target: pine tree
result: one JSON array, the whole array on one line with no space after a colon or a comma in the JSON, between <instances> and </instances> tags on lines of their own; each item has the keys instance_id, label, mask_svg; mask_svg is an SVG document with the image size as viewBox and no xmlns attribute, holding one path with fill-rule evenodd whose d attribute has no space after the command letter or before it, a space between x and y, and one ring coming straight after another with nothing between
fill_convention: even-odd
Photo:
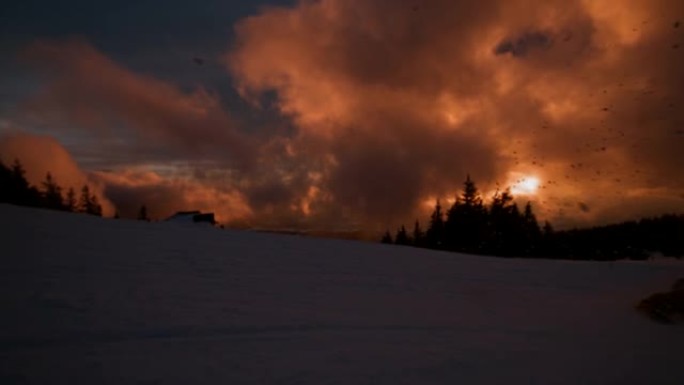
<instances>
[{"instance_id":1,"label":"pine tree","mask_svg":"<svg viewBox=\"0 0 684 385\"><path fill-rule=\"evenodd\" d=\"M91 212L89 212L89 214L101 217L102 215L102 207L99 203L99 201L96 195L92 195L90 200L92 205L91 208Z\"/></svg>"},{"instance_id":2,"label":"pine tree","mask_svg":"<svg viewBox=\"0 0 684 385\"><path fill-rule=\"evenodd\" d=\"M383 236L381 242L387 244L392 244L394 243L391 235L389 231L389 229Z\"/></svg>"},{"instance_id":3,"label":"pine tree","mask_svg":"<svg viewBox=\"0 0 684 385\"><path fill-rule=\"evenodd\" d=\"M398 231L395 237L395 244L400 245L408 245L410 244L410 240L408 237L407 232L404 225L402 225L400 229Z\"/></svg>"},{"instance_id":4,"label":"pine tree","mask_svg":"<svg viewBox=\"0 0 684 385\"><path fill-rule=\"evenodd\" d=\"M475 183L468 174L465 182L462 194L456 198L454 205L449 210L446 223L445 240L448 249L456 251L475 253L483 253L485 249L487 237L487 218L488 214Z\"/></svg>"},{"instance_id":5,"label":"pine tree","mask_svg":"<svg viewBox=\"0 0 684 385\"><path fill-rule=\"evenodd\" d=\"M510 205L512 201L512 196L509 189L507 189L502 192L497 191L492 198L489 213L488 251L495 255L502 255L506 246L505 235L507 231L507 228Z\"/></svg>"},{"instance_id":6,"label":"pine tree","mask_svg":"<svg viewBox=\"0 0 684 385\"><path fill-rule=\"evenodd\" d=\"M145 221L149 221L148 215L147 213L147 209L145 205L142 205L140 208L137 219L140 220Z\"/></svg>"},{"instance_id":7,"label":"pine tree","mask_svg":"<svg viewBox=\"0 0 684 385\"><path fill-rule=\"evenodd\" d=\"M81 194L79 201L78 210L79 212L97 216L102 216L102 208L96 195L90 193L90 190L87 184L82 187Z\"/></svg>"},{"instance_id":8,"label":"pine tree","mask_svg":"<svg viewBox=\"0 0 684 385\"><path fill-rule=\"evenodd\" d=\"M446 213L446 218L444 226L444 234L443 236L446 248L450 250L458 250L459 248L458 241L459 243L459 222L462 222L462 218L459 220L459 214L461 211L462 203L459 196L456 196L453 204Z\"/></svg>"},{"instance_id":9,"label":"pine tree","mask_svg":"<svg viewBox=\"0 0 684 385\"><path fill-rule=\"evenodd\" d=\"M527 226L524 215L520 213L518 206L514 201L509 189L507 189L500 193L498 191L493 197L489 212L489 229L488 250L492 254L500 256L522 256L527 255L530 247L527 232Z\"/></svg>"},{"instance_id":10,"label":"pine tree","mask_svg":"<svg viewBox=\"0 0 684 385\"><path fill-rule=\"evenodd\" d=\"M65 208L62 195L62 189L56 182L53 178L50 172L48 172L45 181L42 182L43 188L42 197L43 195L43 203L46 208L57 210L64 210Z\"/></svg>"},{"instance_id":11,"label":"pine tree","mask_svg":"<svg viewBox=\"0 0 684 385\"><path fill-rule=\"evenodd\" d=\"M422 229L418 220L416 220L414 225L413 236L413 244L417 247L424 247L425 241L425 234Z\"/></svg>"},{"instance_id":12,"label":"pine tree","mask_svg":"<svg viewBox=\"0 0 684 385\"><path fill-rule=\"evenodd\" d=\"M0 160L0 202L9 202L11 193L12 177L12 170L8 167Z\"/></svg>"},{"instance_id":13,"label":"pine tree","mask_svg":"<svg viewBox=\"0 0 684 385\"><path fill-rule=\"evenodd\" d=\"M41 201L40 192L35 187L31 186L25 176L25 170L19 160L15 159L11 168L9 186L8 202L19 205L28 206L40 206Z\"/></svg>"},{"instance_id":14,"label":"pine tree","mask_svg":"<svg viewBox=\"0 0 684 385\"><path fill-rule=\"evenodd\" d=\"M76 194L73 188L69 188L69 189L66 196L65 205L65 209L68 211L72 212L76 212L77 210L77 205Z\"/></svg>"},{"instance_id":15,"label":"pine tree","mask_svg":"<svg viewBox=\"0 0 684 385\"><path fill-rule=\"evenodd\" d=\"M546 220L542 229L542 233L540 242L540 246L538 250L538 254L543 256L547 258L560 257L561 250L559 250L559 239L555 236L555 232L551 224Z\"/></svg>"},{"instance_id":16,"label":"pine tree","mask_svg":"<svg viewBox=\"0 0 684 385\"><path fill-rule=\"evenodd\" d=\"M526 242L526 254L524 255L530 256L538 254L541 246L540 244L542 235L537 219L533 211L531 203L528 201L525 207L523 218L525 228Z\"/></svg>"},{"instance_id":17,"label":"pine tree","mask_svg":"<svg viewBox=\"0 0 684 385\"><path fill-rule=\"evenodd\" d=\"M464 189L462 197L464 205L468 207L482 207L483 205L482 199L477 188L475 183L468 174L465 182L464 183Z\"/></svg>"},{"instance_id":18,"label":"pine tree","mask_svg":"<svg viewBox=\"0 0 684 385\"><path fill-rule=\"evenodd\" d=\"M425 241L428 248L436 248L434 249L442 248L443 244L444 219L439 198L436 202L435 209L431 215L429 228L426 233Z\"/></svg>"},{"instance_id":19,"label":"pine tree","mask_svg":"<svg viewBox=\"0 0 684 385\"><path fill-rule=\"evenodd\" d=\"M15 159L11 169L12 177L14 184L18 190L24 190L24 191L29 189L29 184L25 177L25 170L23 166L19 160Z\"/></svg>"},{"instance_id":20,"label":"pine tree","mask_svg":"<svg viewBox=\"0 0 684 385\"><path fill-rule=\"evenodd\" d=\"M87 184L82 187L78 207L78 211L82 213L86 213L88 214L92 213L93 209L93 205L90 190Z\"/></svg>"}]
</instances>

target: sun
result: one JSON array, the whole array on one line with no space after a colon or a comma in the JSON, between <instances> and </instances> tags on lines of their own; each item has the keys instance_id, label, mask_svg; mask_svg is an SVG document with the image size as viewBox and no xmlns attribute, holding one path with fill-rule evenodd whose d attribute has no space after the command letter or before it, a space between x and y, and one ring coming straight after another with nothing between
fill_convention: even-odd
<instances>
[{"instance_id":1,"label":"sun","mask_svg":"<svg viewBox=\"0 0 684 385\"><path fill-rule=\"evenodd\" d=\"M524 176L514 181L511 187L511 192L515 195L534 195L538 192L540 184L540 180L534 176Z\"/></svg>"}]
</instances>

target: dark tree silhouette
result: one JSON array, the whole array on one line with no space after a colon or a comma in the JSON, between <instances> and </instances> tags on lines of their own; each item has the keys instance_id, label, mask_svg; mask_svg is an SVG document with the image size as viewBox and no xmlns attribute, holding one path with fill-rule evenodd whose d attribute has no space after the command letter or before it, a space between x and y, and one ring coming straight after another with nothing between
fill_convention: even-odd
<instances>
[{"instance_id":1,"label":"dark tree silhouette","mask_svg":"<svg viewBox=\"0 0 684 385\"><path fill-rule=\"evenodd\" d=\"M406 231L405 226L402 225L398 231L395 237L395 243L398 245L407 245L411 244L411 242Z\"/></svg>"},{"instance_id":2,"label":"dark tree silhouette","mask_svg":"<svg viewBox=\"0 0 684 385\"><path fill-rule=\"evenodd\" d=\"M452 207L449 209L445 226L445 242L449 250L473 253L481 253L485 251L487 236L487 231L488 213L477 188L474 182L468 175L464 184L464 188L461 196L457 197Z\"/></svg>"},{"instance_id":3,"label":"dark tree silhouette","mask_svg":"<svg viewBox=\"0 0 684 385\"><path fill-rule=\"evenodd\" d=\"M528 201L525 207L523 217L525 232L525 246L524 255L529 256L538 256L539 252L542 235L536 216L533 211L531 203Z\"/></svg>"},{"instance_id":4,"label":"dark tree silhouette","mask_svg":"<svg viewBox=\"0 0 684 385\"><path fill-rule=\"evenodd\" d=\"M92 203L90 191L88 185L84 185L81 190L81 193L78 206L78 211L84 213L88 213L89 215L92 208Z\"/></svg>"},{"instance_id":5,"label":"dark tree silhouette","mask_svg":"<svg viewBox=\"0 0 684 385\"><path fill-rule=\"evenodd\" d=\"M142 205L139 210L139 211L137 219L140 220L144 221L148 221L150 220L148 216L147 209L145 205Z\"/></svg>"},{"instance_id":6,"label":"dark tree silhouette","mask_svg":"<svg viewBox=\"0 0 684 385\"><path fill-rule=\"evenodd\" d=\"M511 210L513 198L508 188L502 192L497 191L493 197L490 205L489 216L488 253L489 252L498 255L502 254L506 246L506 237L505 232L510 229L508 225L510 221Z\"/></svg>"},{"instance_id":7,"label":"dark tree silhouette","mask_svg":"<svg viewBox=\"0 0 684 385\"><path fill-rule=\"evenodd\" d=\"M65 200L65 206L66 210L72 212L76 212L77 210L77 203L76 194L73 188L70 187L68 191L67 192Z\"/></svg>"},{"instance_id":8,"label":"dark tree silhouette","mask_svg":"<svg viewBox=\"0 0 684 385\"><path fill-rule=\"evenodd\" d=\"M102 208L96 195L92 195L91 197L92 207L92 211L90 214L97 216L102 216Z\"/></svg>"},{"instance_id":9,"label":"dark tree silhouette","mask_svg":"<svg viewBox=\"0 0 684 385\"><path fill-rule=\"evenodd\" d=\"M448 211L445 219L438 199L430 219L430 224L421 242L422 233L419 222L414 225L413 242L402 225L395 240L397 244L412 244L420 247L435 248L472 253L513 257L539 257L606 261L620 259L645 259L654 253L660 253L665 256L684 257L684 215L672 214L592 228L555 231L548 220L541 229L531 203L527 202L522 214L517 206L509 189L495 193L488 208L484 205L474 181L467 176L462 193ZM392 240L388 232L382 240Z\"/></svg>"},{"instance_id":10,"label":"dark tree silhouette","mask_svg":"<svg viewBox=\"0 0 684 385\"><path fill-rule=\"evenodd\" d=\"M394 243L391 235L389 231L386 231L381 240L382 243L388 244L392 244Z\"/></svg>"},{"instance_id":11,"label":"dark tree silhouette","mask_svg":"<svg viewBox=\"0 0 684 385\"><path fill-rule=\"evenodd\" d=\"M79 212L85 213L91 215L102 216L102 209L96 196L90 193L90 190L87 184L82 187L81 194L79 202Z\"/></svg>"},{"instance_id":12,"label":"dark tree silhouette","mask_svg":"<svg viewBox=\"0 0 684 385\"><path fill-rule=\"evenodd\" d=\"M426 232L425 241L426 247L436 249L442 248L443 244L444 220L444 216L442 212L441 205L439 199L435 203L435 208L430 218L430 223L428 228Z\"/></svg>"},{"instance_id":13,"label":"dark tree silhouette","mask_svg":"<svg viewBox=\"0 0 684 385\"><path fill-rule=\"evenodd\" d=\"M527 227L524 217L520 212L517 205L513 202L513 197L509 190L507 189L501 193L496 193L492 200L490 208L489 224L490 226L488 246L488 251L496 255L509 256L524 256L532 247L527 240ZM534 217L530 208L531 221Z\"/></svg>"},{"instance_id":14,"label":"dark tree silhouette","mask_svg":"<svg viewBox=\"0 0 684 385\"><path fill-rule=\"evenodd\" d=\"M29 184L25 177L25 170L23 166L19 160L15 159L11 169L12 176L15 186L22 190L29 190Z\"/></svg>"},{"instance_id":15,"label":"dark tree silhouette","mask_svg":"<svg viewBox=\"0 0 684 385\"><path fill-rule=\"evenodd\" d=\"M8 167L0 160L0 202L10 202L11 195L12 175L12 170Z\"/></svg>"},{"instance_id":16,"label":"dark tree silhouette","mask_svg":"<svg viewBox=\"0 0 684 385\"><path fill-rule=\"evenodd\" d=\"M25 176L25 171L21 162L16 158L10 169L9 179L7 187L7 202L18 205L39 207L41 204L41 197L39 191L34 187L30 185Z\"/></svg>"},{"instance_id":17,"label":"dark tree silhouette","mask_svg":"<svg viewBox=\"0 0 684 385\"><path fill-rule=\"evenodd\" d=\"M425 234L422 229L418 220L416 220L414 225L413 234L413 244L417 247L424 247L425 245Z\"/></svg>"},{"instance_id":18,"label":"dark tree silhouette","mask_svg":"<svg viewBox=\"0 0 684 385\"><path fill-rule=\"evenodd\" d=\"M62 189L53 178L50 172L48 172L45 179L42 183L43 189L42 194L43 200L43 204L45 208L56 210L64 210L66 209L62 195Z\"/></svg>"}]
</instances>

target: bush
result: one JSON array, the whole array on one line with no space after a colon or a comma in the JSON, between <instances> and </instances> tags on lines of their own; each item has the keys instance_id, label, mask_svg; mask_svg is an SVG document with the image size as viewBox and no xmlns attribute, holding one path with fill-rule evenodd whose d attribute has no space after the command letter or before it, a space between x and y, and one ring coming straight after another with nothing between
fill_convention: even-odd
<instances>
[{"instance_id":1,"label":"bush","mask_svg":"<svg viewBox=\"0 0 684 385\"><path fill-rule=\"evenodd\" d=\"M684 322L684 279L680 279L673 285L673 289L669 292L656 293L640 301L637 306L637 310L645 314L655 321L668 324Z\"/></svg>"}]
</instances>

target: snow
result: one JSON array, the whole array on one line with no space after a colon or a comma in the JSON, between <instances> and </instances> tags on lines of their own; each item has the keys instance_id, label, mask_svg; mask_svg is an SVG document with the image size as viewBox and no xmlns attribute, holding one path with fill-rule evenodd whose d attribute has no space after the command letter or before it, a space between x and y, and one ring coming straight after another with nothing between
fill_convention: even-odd
<instances>
[{"instance_id":1,"label":"snow","mask_svg":"<svg viewBox=\"0 0 684 385\"><path fill-rule=\"evenodd\" d=\"M536 384L684 384L684 327L654 323L633 310L637 301L655 291L666 290L678 278L684 277L684 264L673 260L604 263L488 258L386 245L252 232L111 219L0 205L0 384Z\"/></svg>"}]
</instances>

